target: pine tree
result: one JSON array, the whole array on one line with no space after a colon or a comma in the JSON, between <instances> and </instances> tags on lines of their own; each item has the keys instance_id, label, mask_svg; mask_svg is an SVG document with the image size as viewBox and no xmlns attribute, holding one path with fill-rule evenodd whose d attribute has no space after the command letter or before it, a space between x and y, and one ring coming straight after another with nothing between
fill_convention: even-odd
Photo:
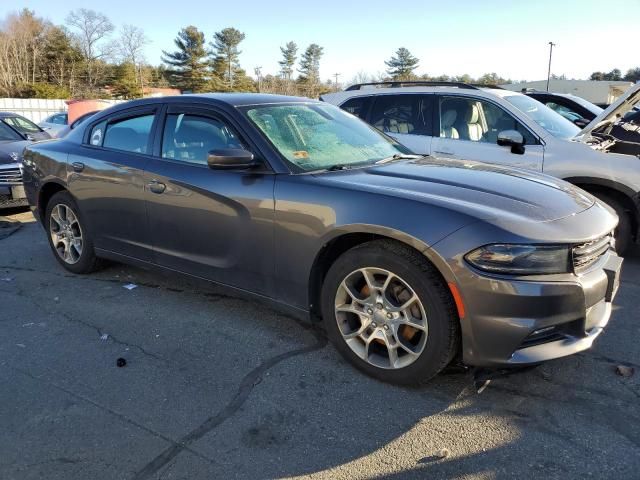
<instances>
[{"instance_id":1,"label":"pine tree","mask_svg":"<svg viewBox=\"0 0 640 480\"><path fill-rule=\"evenodd\" d=\"M318 84L320 83L319 63L323 53L323 48L316 44L310 44L307 48L301 58L299 71L300 75L298 81L306 87L307 95L311 97L315 97Z\"/></svg>"},{"instance_id":2,"label":"pine tree","mask_svg":"<svg viewBox=\"0 0 640 480\"><path fill-rule=\"evenodd\" d=\"M180 31L174 41L178 50L172 53L163 51L162 61L167 64L176 67L171 73L174 80L178 87L184 90L188 90L194 92L200 92L205 91L208 79L208 67L204 33L200 32L195 26L188 26Z\"/></svg>"},{"instance_id":3,"label":"pine tree","mask_svg":"<svg viewBox=\"0 0 640 480\"><path fill-rule=\"evenodd\" d=\"M214 34L214 40L211 45L215 51L211 52L215 55L213 62L214 73L225 80L229 90L233 90L235 77L240 73L239 56L241 52L237 47L245 38L245 34L234 28L230 27Z\"/></svg>"},{"instance_id":4,"label":"pine tree","mask_svg":"<svg viewBox=\"0 0 640 480\"><path fill-rule=\"evenodd\" d=\"M384 61L388 68L387 73L395 80L409 80L414 74L414 70L418 67L419 59L413 56L408 49L401 47L396 51L395 55L388 61Z\"/></svg>"},{"instance_id":5,"label":"pine tree","mask_svg":"<svg viewBox=\"0 0 640 480\"><path fill-rule=\"evenodd\" d=\"M116 80L115 80L112 86L112 92L114 97L128 100L142 97L142 88L138 82L138 78L136 65L130 62L125 62L121 64L113 67L113 74Z\"/></svg>"},{"instance_id":6,"label":"pine tree","mask_svg":"<svg viewBox=\"0 0 640 480\"><path fill-rule=\"evenodd\" d=\"M283 58L282 60L278 62L281 68L282 77L286 80L290 80L293 73L295 63L297 59L297 54L298 48L296 43L290 40L285 46L280 48Z\"/></svg>"}]
</instances>

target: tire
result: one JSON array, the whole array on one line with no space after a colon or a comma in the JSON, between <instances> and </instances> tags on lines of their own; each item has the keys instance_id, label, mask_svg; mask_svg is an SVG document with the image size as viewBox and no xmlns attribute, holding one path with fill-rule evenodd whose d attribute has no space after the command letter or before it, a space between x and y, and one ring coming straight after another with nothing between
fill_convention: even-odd
<instances>
[{"instance_id":1,"label":"tire","mask_svg":"<svg viewBox=\"0 0 640 480\"><path fill-rule=\"evenodd\" d=\"M616 200L606 195L598 194L597 197L602 201L614 209L619 218L619 222L614 232L614 236L616 241L616 251L620 256L624 256L629 250L633 243L632 224L632 219L629 212L625 210L621 204Z\"/></svg>"},{"instance_id":2,"label":"tire","mask_svg":"<svg viewBox=\"0 0 640 480\"><path fill-rule=\"evenodd\" d=\"M344 358L363 372L382 381L399 384L415 384L427 382L450 363L458 351L460 339L459 318L449 290L439 273L423 256L403 244L390 240L378 240L359 245L341 255L330 268L323 283L321 298L322 316L327 335ZM416 299L401 314L396 311L409 297ZM381 287L388 285L382 294ZM398 348L388 348L395 343Z\"/></svg>"},{"instance_id":3,"label":"tire","mask_svg":"<svg viewBox=\"0 0 640 480\"><path fill-rule=\"evenodd\" d=\"M47 205L44 222L49 244L55 257L62 266L69 271L78 274L86 274L98 270L102 265L101 260L96 257L91 236L74 199L67 191L61 191L52 196Z\"/></svg>"}]
</instances>

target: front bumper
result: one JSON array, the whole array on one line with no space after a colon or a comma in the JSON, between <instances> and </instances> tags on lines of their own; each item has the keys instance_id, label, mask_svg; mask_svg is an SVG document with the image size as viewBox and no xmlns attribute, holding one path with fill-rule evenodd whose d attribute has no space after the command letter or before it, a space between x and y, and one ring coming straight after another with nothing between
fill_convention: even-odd
<instances>
[{"instance_id":1,"label":"front bumper","mask_svg":"<svg viewBox=\"0 0 640 480\"><path fill-rule=\"evenodd\" d=\"M611 250L603 259L587 271L579 275L568 275L552 279L542 277L512 279L501 276L488 276L470 267L459 285L463 294L467 316L461 320L464 362L470 365L485 367L504 367L529 365L573 354L588 349L602 332L609 320L612 302L617 290L622 260Z\"/></svg>"},{"instance_id":2,"label":"front bumper","mask_svg":"<svg viewBox=\"0 0 640 480\"><path fill-rule=\"evenodd\" d=\"M22 166L18 163L0 165L0 209L13 207L24 206L29 204L22 181Z\"/></svg>"}]
</instances>

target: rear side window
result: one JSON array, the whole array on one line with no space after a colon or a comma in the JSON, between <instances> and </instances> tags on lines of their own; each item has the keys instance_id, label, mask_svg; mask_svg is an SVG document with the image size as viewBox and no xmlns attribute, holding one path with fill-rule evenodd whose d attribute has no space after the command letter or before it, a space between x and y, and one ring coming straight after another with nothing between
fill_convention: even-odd
<instances>
[{"instance_id":1,"label":"rear side window","mask_svg":"<svg viewBox=\"0 0 640 480\"><path fill-rule=\"evenodd\" d=\"M67 123L67 114L55 114L48 119L49 123L64 125Z\"/></svg>"},{"instance_id":2,"label":"rear side window","mask_svg":"<svg viewBox=\"0 0 640 480\"><path fill-rule=\"evenodd\" d=\"M366 119L367 112L371 101L371 97L355 97L350 99L346 102L341 105L340 108L362 119Z\"/></svg>"},{"instance_id":3,"label":"rear side window","mask_svg":"<svg viewBox=\"0 0 640 480\"><path fill-rule=\"evenodd\" d=\"M175 113L167 115L164 130L162 148L162 157L170 159L206 165L208 154L211 150L236 148L241 149L246 148L234 131L222 121L216 118L194 114Z\"/></svg>"},{"instance_id":4,"label":"rear side window","mask_svg":"<svg viewBox=\"0 0 640 480\"><path fill-rule=\"evenodd\" d=\"M370 117L370 123L376 128L386 133L393 134L431 135L432 118L431 103L427 95L407 94L403 95L383 95L376 97L374 103Z\"/></svg>"},{"instance_id":5,"label":"rear side window","mask_svg":"<svg viewBox=\"0 0 640 480\"><path fill-rule=\"evenodd\" d=\"M150 133L154 118L154 114L147 114L145 115L131 117L111 122L104 121L94 126L91 131L89 142L92 145L111 149L144 154L149 153L148 148Z\"/></svg>"}]
</instances>

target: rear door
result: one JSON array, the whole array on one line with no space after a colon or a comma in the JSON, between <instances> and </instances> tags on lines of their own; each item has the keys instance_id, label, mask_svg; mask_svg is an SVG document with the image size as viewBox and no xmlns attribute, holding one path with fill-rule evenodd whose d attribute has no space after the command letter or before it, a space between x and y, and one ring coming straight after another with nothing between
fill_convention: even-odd
<instances>
[{"instance_id":1,"label":"rear door","mask_svg":"<svg viewBox=\"0 0 640 480\"><path fill-rule=\"evenodd\" d=\"M488 100L469 96L455 95L437 95L437 124L439 128L439 137L434 137L432 151L435 156L505 165L542 171L544 155L544 148L540 140L528 129L512 115L500 106ZM507 130L518 130L525 139L524 153L513 153L511 147L497 145L498 133Z\"/></svg>"},{"instance_id":2,"label":"rear door","mask_svg":"<svg viewBox=\"0 0 640 480\"><path fill-rule=\"evenodd\" d=\"M405 94L380 95L373 97L373 104L370 111L368 122L376 128L392 137L415 153L420 154L431 154L433 127L433 101L434 95L430 94L405 93Z\"/></svg>"},{"instance_id":3,"label":"rear door","mask_svg":"<svg viewBox=\"0 0 640 480\"><path fill-rule=\"evenodd\" d=\"M266 166L249 170L211 170L207 164L208 152L215 149L230 148L250 149L259 157L255 149L226 114L213 108L186 104L171 104L163 116L161 132L156 142L155 155L147 164L144 181L150 233L154 247L154 261L159 265L225 284L265 294L271 291L274 260L273 249L274 185L275 174Z\"/></svg>"},{"instance_id":4,"label":"rear door","mask_svg":"<svg viewBox=\"0 0 640 480\"><path fill-rule=\"evenodd\" d=\"M83 143L70 152L68 161L69 169L68 185L73 196L77 199L81 213L84 217L94 238L95 247L149 262L152 258L152 250L147 229L143 171L150 157L153 135L159 106L149 106L121 111L101 121L88 126Z\"/></svg>"}]
</instances>

